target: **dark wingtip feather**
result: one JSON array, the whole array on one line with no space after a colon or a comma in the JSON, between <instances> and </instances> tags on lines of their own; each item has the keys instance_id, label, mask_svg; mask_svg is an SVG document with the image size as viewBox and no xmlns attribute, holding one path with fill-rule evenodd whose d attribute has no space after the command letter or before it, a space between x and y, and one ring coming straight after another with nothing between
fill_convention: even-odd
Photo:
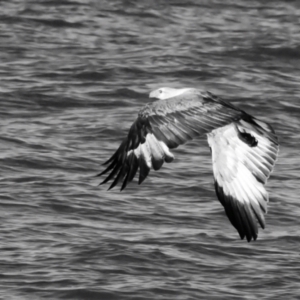
<instances>
[{"instance_id":1,"label":"dark wingtip feather","mask_svg":"<svg viewBox=\"0 0 300 300\"><path fill-rule=\"evenodd\" d=\"M116 161L116 158L118 161L119 155L123 153L126 148L126 146L128 142L128 138L125 138L122 142L119 147L111 157L101 165L106 165L112 162ZM103 175L105 171L103 171L102 173Z\"/></svg>"},{"instance_id":2,"label":"dark wingtip feather","mask_svg":"<svg viewBox=\"0 0 300 300\"><path fill-rule=\"evenodd\" d=\"M106 165L112 161L114 154L113 156L103 163L100 165L104 165L102 166Z\"/></svg>"},{"instance_id":3,"label":"dark wingtip feather","mask_svg":"<svg viewBox=\"0 0 300 300\"><path fill-rule=\"evenodd\" d=\"M96 175L96 177L98 177L106 173L111 169L113 168L114 164L112 164L109 166L103 171Z\"/></svg>"},{"instance_id":4,"label":"dark wingtip feather","mask_svg":"<svg viewBox=\"0 0 300 300\"><path fill-rule=\"evenodd\" d=\"M103 181L99 183L98 186L103 185L105 183Z\"/></svg>"},{"instance_id":5,"label":"dark wingtip feather","mask_svg":"<svg viewBox=\"0 0 300 300\"><path fill-rule=\"evenodd\" d=\"M237 230L242 240L246 237L246 238L249 243L253 238L254 242L257 238L257 234L258 232L256 220L250 207L246 204L242 204L231 196L224 193L223 188L219 185L217 181L215 181L215 189L219 200L223 206L225 210L227 216L231 223Z\"/></svg>"},{"instance_id":6,"label":"dark wingtip feather","mask_svg":"<svg viewBox=\"0 0 300 300\"><path fill-rule=\"evenodd\" d=\"M122 175L123 171L122 169L121 169L118 174L113 181L108 189L109 190L113 189L118 183Z\"/></svg>"},{"instance_id":7,"label":"dark wingtip feather","mask_svg":"<svg viewBox=\"0 0 300 300\"><path fill-rule=\"evenodd\" d=\"M107 190L109 191L110 190L115 186L114 181Z\"/></svg>"},{"instance_id":8,"label":"dark wingtip feather","mask_svg":"<svg viewBox=\"0 0 300 300\"><path fill-rule=\"evenodd\" d=\"M127 167L125 168L127 169L124 173L125 178L123 180L122 187L121 185L120 191L122 191L127 185L130 180L129 181L130 173L131 173L133 168L134 168L134 159L135 157L134 152L131 152L129 156L127 157L126 164Z\"/></svg>"},{"instance_id":9,"label":"dark wingtip feather","mask_svg":"<svg viewBox=\"0 0 300 300\"><path fill-rule=\"evenodd\" d=\"M115 159L118 155L119 151L123 145L124 141L123 141L119 147L111 157L101 165L106 165L115 160Z\"/></svg>"},{"instance_id":10,"label":"dark wingtip feather","mask_svg":"<svg viewBox=\"0 0 300 300\"><path fill-rule=\"evenodd\" d=\"M140 159L140 171L138 184L140 185L146 178L148 175L150 171L150 169L146 163L143 159Z\"/></svg>"}]
</instances>

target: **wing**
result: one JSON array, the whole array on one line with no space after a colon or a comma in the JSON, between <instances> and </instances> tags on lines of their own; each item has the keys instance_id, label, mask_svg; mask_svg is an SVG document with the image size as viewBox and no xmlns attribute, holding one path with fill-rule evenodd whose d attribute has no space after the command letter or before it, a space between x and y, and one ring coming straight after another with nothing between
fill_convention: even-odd
<instances>
[{"instance_id":1,"label":"wing","mask_svg":"<svg viewBox=\"0 0 300 300\"><path fill-rule=\"evenodd\" d=\"M248 121L242 120L212 131L208 136L208 141L212 151L213 170L215 181L215 187L218 198L224 207L226 213L233 226L237 229L242 240L246 236L248 243L251 239L256 240L258 232L257 219L261 227L265 228L265 222L264 215L267 211L268 194L264 186L274 166L278 152L278 142L274 132L269 125L251 117L247 116Z\"/></svg>"},{"instance_id":2,"label":"wing","mask_svg":"<svg viewBox=\"0 0 300 300\"><path fill-rule=\"evenodd\" d=\"M139 168L139 184L142 183L149 173L151 167L155 170L160 169L164 162L171 162L174 158L173 154L168 150L176 147L196 137L204 134L214 129L240 119L244 113L209 93L190 93L167 99L154 102L147 105L140 111L138 117L131 127L128 134L112 157L105 163L109 166L101 173L97 176L110 172L106 178L101 184L113 180L109 189L113 188L119 181L123 181L121 189L122 191L133 178Z\"/></svg>"}]
</instances>

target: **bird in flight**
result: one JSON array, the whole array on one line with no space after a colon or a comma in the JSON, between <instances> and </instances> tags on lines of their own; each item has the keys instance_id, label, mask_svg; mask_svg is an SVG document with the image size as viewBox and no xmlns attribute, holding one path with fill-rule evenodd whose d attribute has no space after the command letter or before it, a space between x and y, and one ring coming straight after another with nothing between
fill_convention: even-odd
<instances>
[{"instance_id":1,"label":"bird in flight","mask_svg":"<svg viewBox=\"0 0 300 300\"><path fill-rule=\"evenodd\" d=\"M149 96L159 100L149 103L140 110L126 137L111 158L104 163L108 167L97 176L110 173L101 184L112 180L109 190L122 181L121 191L132 181L139 168L139 185L143 182L148 175L151 168L159 170L164 162L171 163L175 156L169 151L191 140L206 133L209 146L211 150L215 190L218 198L225 210L227 216L240 235L241 239L246 238L248 242L257 239L258 231L258 222L262 228L266 228L264 215L267 211L268 194L265 186L276 161L279 147L277 136L270 125L259 120L209 92L204 92L198 89L192 88L177 89L164 87L151 92Z\"/></svg>"}]
</instances>

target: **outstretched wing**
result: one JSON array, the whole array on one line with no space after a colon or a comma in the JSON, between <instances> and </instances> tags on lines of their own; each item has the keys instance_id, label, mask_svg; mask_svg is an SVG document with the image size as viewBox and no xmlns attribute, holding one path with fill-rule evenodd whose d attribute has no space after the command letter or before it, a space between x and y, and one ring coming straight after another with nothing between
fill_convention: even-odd
<instances>
[{"instance_id":1,"label":"outstretched wing","mask_svg":"<svg viewBox=\"0 0 300 300\"><path fill-rule=\"evenodd\" d=\"M232 224L238 231L242 240L246 236L248 243L252 239L256 240L258 232L257 219L261 227L265 228L265 222L264 215L267 211L268 194L264 186L274 166L277 157L278 149L278 145L277 138L269 125L253 118L248 116L249 121L243 120L236 122L215 130L208 134L208 141L212 151L213 170L215 181L215 187L217 195L224 208L227 215Z\"/></svg>"},{"instance_id":2,"label":"outstretched wing","mask_svg":"<svg viewBox=\"0 0 300 300\"><path fill-rule=\"evenodd\" d=\"M138 169L140 169L139 176L139 185L147 176L151 168L155 170L160 169L164 162L171 162L174 158L173 154L168 150L176 147L196 137L209 132L214 129L239 120L244 113L231 105L226 103L209 93L203 93L199 91L199 93L188 93L175 97L154 102L147 105L140 111L138 117L131 127L128 134L112 157L105 163L109 166L101 173L97 176L110 172L106 178L101 184L113 180L109 189L113 188L119 181L123 181L121 191L133 179Z\"/></svg>"}]
</instances>

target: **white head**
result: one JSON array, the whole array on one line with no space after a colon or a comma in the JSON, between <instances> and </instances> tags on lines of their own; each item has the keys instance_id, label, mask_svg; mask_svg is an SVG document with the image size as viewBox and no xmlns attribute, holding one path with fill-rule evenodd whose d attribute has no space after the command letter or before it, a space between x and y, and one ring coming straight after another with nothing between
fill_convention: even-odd
<instances>
[{"instance_id":1,"label":"white head","mask_svg":"<svg viewBox=\"0 0 300 300\"><path fill-rule=\"evenodd\" d=\"M153 91L149 94L150 99L151 98L156 98L162 100L163 100L177 96L183 93L194 89L189 88L177 89L175 88L163 87Z\"/></svg>"}]
</instances>

